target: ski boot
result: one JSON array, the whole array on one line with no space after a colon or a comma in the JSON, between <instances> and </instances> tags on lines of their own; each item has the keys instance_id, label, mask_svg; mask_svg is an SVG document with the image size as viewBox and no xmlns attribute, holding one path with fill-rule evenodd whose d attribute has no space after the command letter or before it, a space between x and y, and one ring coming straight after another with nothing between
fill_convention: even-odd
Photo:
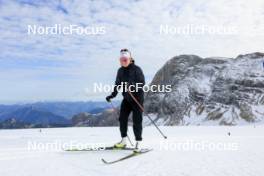
<instances>
[{"instance_id":1,"label":"ski boot","mask_svg":"<svg viewBox=\"0 0 264 176\"><path fill-rule=\"evenodd\" d=\"M114 145L114 148L118 149L122 149L126 148L126 138L128 137L124 137L123 139L122 137L122 140Z\"/></svg>"},{"instance_id":2,"label":"ski boot","mask_svg":"<svg viewBox=\"0 0 264 176\"><path fill-rule=\"evenodd\" d=\"M142 143L141 145L142 141L136 141L135 147L133 151L135 153L140 153L142 149L141 147Z\"/></svg>"}]
</instances>

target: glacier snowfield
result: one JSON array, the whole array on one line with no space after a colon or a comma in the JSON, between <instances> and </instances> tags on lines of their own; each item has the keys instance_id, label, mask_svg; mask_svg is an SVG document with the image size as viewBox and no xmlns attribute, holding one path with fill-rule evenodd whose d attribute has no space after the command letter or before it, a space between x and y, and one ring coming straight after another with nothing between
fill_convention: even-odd
<instances>
[{"instance_id":1,"label":"glacier snowfield","mask_svg":"<svg viewBox=\"0 0 264 176\"><path fill-rule=\"evenodd\" d=\"M101 144L110 145L120 140L118 127L107 127L59 128L41 129L0 130L0 176L56 176L60 175L69 176L106 176L110 175L117 176L136 176L166 176L170 175L174 176L203 176L207 175L220 176L251 176L260 176L264 175L264 125L253 126L204 126L160 127L169 138L166 140L162 139L154 127L148 127L144 128L144 146L155 149L152 152L111 165L106 165L101 162L101 158L108 160L116 159L130 153L129 151L107 151L85 152L66 152L61 149L66 146L81 144L91 145L94 144L100 145ZM128 128L131 139L133 139L132 129Z\"/></svg>"}]
</instances>

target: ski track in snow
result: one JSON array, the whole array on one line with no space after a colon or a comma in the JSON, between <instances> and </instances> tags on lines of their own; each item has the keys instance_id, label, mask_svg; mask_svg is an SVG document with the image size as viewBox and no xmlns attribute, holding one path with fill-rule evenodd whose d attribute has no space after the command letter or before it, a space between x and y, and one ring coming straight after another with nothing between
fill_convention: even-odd
<instances>
[{"instance_id":1,"label":"ski track in snow","mask_svg":"<svg viewBox=\"0 0 264 176\"><path fill-rule=\"evenodd\" d=\"M55 141L66 142L73 141L93 143L93 142L100 143L104 142L109 145L119 141L119 132L117 127L79 128L64 128L42 129L41 133L36 129L14 130L0 130L0 175L7 176L56 176L60 175L69 176L99 176L103 175L128 176L151 176L155 175L162 176L174 175L181 176L202 176L206 175L223 176L231 175L238 176L260 176L264 175L264 169L263 165L264 157L264 125L257 126L236 126L232 127L216 126L195 126L173 127L160 127L169 138L166 140L162 139L154 127L148 127L144 128L144 146L155 149L148 153L117 163L110 165L106 165L101 162L101 158L111 161L130 153L130 151L109 151L87 152L66 152L59 149L39 150L28 150L28 143L33 141L46 143ZM204 141L212 143L233 143L237 144L237 150L219 151L213 150L193 150L175 149L167 150L159 144L167 142L173 144L187 141L193 141L200 143ZM132 140L132 129L129 127L129 133ZM230 132L230 137L227 132Z\"/></svg>"}]
</instances>

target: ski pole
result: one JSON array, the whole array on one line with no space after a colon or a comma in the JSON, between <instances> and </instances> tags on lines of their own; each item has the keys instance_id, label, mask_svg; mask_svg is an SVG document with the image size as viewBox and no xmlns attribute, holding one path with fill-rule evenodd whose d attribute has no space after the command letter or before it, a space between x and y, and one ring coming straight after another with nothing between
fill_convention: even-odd
<instances>
[{"instance_id":1,"label":"ski pole","mask_svg":"<svg viewBox=\"0 0 264 176\"><path fill-rule=\"evenodd\" d=\"M112 102L110 101L111 106L113 110L116 110L118 117L119 115L119 114L116 108L114 107ZM130 146L134 146L131 140L130 139L129 135L127 135L127 137L129 141L129 143L132 145Z\"/></svg>"},{"instance_id":2,"label":"ski pole","mask_svg":"<svg viewBox=\"0 0 264 176\"><path fill-rule=\"evenodd\" d=\"M152 119L148 114L146 114L149 119L159 132L163 137L165 139L167 139L167 135L166 137L164 134ZM128 90L127 91L132 98L140 108L142 112L144 112L144 108L143 107L137 100L132 93Z\"/></svg>"}]
</instances>

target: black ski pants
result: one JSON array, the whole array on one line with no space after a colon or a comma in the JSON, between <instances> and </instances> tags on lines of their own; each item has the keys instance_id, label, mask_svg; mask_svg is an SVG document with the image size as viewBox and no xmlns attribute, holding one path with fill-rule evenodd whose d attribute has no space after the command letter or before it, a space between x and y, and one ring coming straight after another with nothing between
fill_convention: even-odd
<instances>
[{"instance_id":1,"label":"black ski pants","mask_svg":"<svg viewBox=\"0 0 264 176\"><path fill-rule=\"evenodd\" d=\"M128 100L124 99L123 100L121 104L120 116L119 117L120 127L121 137L125 137L127 136L128 122L128 118L131 112L133 113L132 120L133 118L133 130L135 137L136 141L141 141L142 139L142 112L137 104L134 102L126 101ZM144 103L139 102L142 104Z\"/></svg>"}]
</instances>

